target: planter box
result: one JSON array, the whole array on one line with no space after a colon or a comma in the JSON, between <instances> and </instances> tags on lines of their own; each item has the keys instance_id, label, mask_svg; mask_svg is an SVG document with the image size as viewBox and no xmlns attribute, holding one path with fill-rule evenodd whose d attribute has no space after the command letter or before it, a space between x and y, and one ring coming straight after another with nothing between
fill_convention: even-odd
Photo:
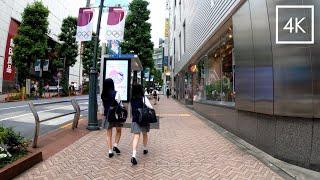
<instances>
[{"instance_id":1,"label":"planter box","mask_svg":"<svg viewBox=\"0 0 320 180\"><path fill-rule=\"evenodd\" d=\"M42 156L42 152L29 152L29 154L17 160L12 163L7 165L4 167L0 169L0 179L3 180L11 179L19 175L25 171L29 169L35 165L43 160Z\"/></svg>"}]
</instances>

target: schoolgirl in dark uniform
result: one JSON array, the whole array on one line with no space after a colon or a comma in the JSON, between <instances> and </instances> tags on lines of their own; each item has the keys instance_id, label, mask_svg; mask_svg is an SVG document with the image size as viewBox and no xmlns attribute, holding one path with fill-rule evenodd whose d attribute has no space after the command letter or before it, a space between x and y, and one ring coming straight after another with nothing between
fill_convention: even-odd
<instances>
[{"instance_id":1,"label":"schoolgirl in dark uniform","mask_svg":"<svg viewBox=\"0 0 320 180\"><path fill-rule=\"evenodd\" d=\"M104 109L104 113L105 119L103 125L104 128L107 129L107 144L109 149L108 152L109 158L112 158L114 155L113 151L119 154L121 153L118 147L119 141L120 141L123 124L124 123L116 122L109 122L108 119L109 110L113 103L119 103L120 101L119 94L115 91L113 79L106 79L104 82L101 97L103 103ZM116 128L115 144L112 144L112 130L114 128Z\"/></svg>"}]
</instances>

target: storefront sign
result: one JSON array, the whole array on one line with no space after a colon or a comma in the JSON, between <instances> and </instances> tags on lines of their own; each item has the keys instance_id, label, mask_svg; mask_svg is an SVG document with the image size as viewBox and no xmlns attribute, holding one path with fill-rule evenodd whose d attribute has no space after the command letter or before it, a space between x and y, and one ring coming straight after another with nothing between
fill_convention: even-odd
<instances>
[{"instance_id":1,"label":"storefront sign","mask_svg":"<svg viewBox=\"0 0 320 180\"><path fill-rule=\"evenodd\" d=\"M168 66L169 61L168 63L169 60L169 57L168 56L164 56L163 60L163 64L164 66Z\"/></svg>"},{"instance_id":2,"label":"storefront sign","mask_svg":"<svg viewBox=\"0 0 320 180\"><path fill-rule=\"evenodd\" d=\"M104 64L105 65L104 70L104 79L108 79L109 78L113 79L115 87L115 89L120 95L121 100L126 102L127 101L129 100L129 92L130 72L130 60L126 60L120 59L122 60L116 59L107 59Z\"/></svg>"},{"instance_id":3,"label":"storefront sign","mask_svg":"<svg viewBox=\"0 0 320 180\"><path fill-rule=\"evenodd\" d=\"M166 18L165 23L165 37L168 38L169 37L170 29L169 20L170 19Z\"/></svg>"},{"instance_id":4,"label":"storefront sign","mask_svg":"<svg viewBox=\"0 0 320 180\"><path fill-rule=\"evenodd\" d=\"M48 71L49 69L49 60L45 60L43 66L43 71Z\"/></svg>"},{"instance_id":5,"label":"storefront sign","mask_svg":"<svg viewBox=\"0 0 320 180\"><path fill-rule=\"evenodd\" d=\"M40 72L41 70L41 60L37 59L35 62L35 72Z\"/></svg>"},{"instance_id":6,"label":"storefront sign","mask_svg":"<svg viewBox=\"0 0 320 180\"><path fill-rule=\"evenodd\" d=\"M150 68L146 68L144 71L144 78L148 79L149 81L150 75Z\"/></svg>"},{"instance_id":7,"label":"storefront sign","mask_svg":"<svg viewBox=\"0 0 320 180\"><path fill-rule=\"evenodd\" d=\"M164 72L166 75L169 71L168 65L167 67L166 65L162 67L164 67Z\"/></svg>"},{"instance_id":8,"label":"storefront sign","mask_svg":"<svg viewBox=\"0 0 320 180\"><path fill-rule=\"evenodd\" d=\"M13 81L15 76L15 68L13 65L13 58L12 60L14 44L13 41L13 37L17 34L18 28L19 26L17 22L11 19L8 36L7 39L6 50L4 60L3 79L7 81Z\"/></svg>"}]
</instances>

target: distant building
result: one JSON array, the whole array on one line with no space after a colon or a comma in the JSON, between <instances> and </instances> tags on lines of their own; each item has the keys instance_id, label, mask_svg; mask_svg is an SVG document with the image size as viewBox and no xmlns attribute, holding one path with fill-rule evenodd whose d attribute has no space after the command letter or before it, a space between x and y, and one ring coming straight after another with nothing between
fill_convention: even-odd
<instances>
[{"instance_id":1,"label":"distant building","mask_svg":"<svg viewBox=\"0 0 320 180\"><path fill-rule=\"evenodd\" d=\"M154 49L153 57L154 63L156 70L161 70L159 71L163 72L163 48L161 47L157 48Z\"/></svg>"}]
</instances>

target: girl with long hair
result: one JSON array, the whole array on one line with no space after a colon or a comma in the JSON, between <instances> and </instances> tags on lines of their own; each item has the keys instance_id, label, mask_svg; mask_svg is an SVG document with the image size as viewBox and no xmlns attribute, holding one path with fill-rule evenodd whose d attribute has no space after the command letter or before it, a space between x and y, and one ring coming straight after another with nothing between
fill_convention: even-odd
<instances>
[{"instance_id":1,"label":"girl with long hair","mask_svg":"<svg viewBox=\"0 0 320 180\"><path fill-rule=\"evenodd\" d=\"M141 125L137 123L139 118L139 111L138 109L142 108L144 104L151 109L152 107L147 97L145 99L144 92L142 85L136 84L132 86L132 87L131 108L132 106L132 120L131 131L134 135L132 146L133 149L131 161L132 165L136 165L137 163L136 157L138 144L141 133L142 133L143 137L143 143L144 149L142 153L146 155L148 152L147 146L148 140L148 133L150 130L150 124L145 125Z\"/></svg>"},{"instance_id":2,"label":"girl with long hair","mask_svg":"<svg viewBox=\"0 0 320 180\"><path fill-rule=\"evenodd\" d=\"M118 147L118 145L120 141L123 124L124 123L116 122L109 122L108 119L109 111L111 106L112 106L116 103L120 103L120 94L116 92L114 87L114 83L112 79L106 79L103 84L103 88L101 96L104 108L104 114L105 118L103 126L107 131L107 144L109 149L108 152L109 158L112 158L114 155L113 151L114 152L119 155L121 153ZM112 129L116 128L115 142L116 143L112 144Z\"/></svg>"}]
</instances>

